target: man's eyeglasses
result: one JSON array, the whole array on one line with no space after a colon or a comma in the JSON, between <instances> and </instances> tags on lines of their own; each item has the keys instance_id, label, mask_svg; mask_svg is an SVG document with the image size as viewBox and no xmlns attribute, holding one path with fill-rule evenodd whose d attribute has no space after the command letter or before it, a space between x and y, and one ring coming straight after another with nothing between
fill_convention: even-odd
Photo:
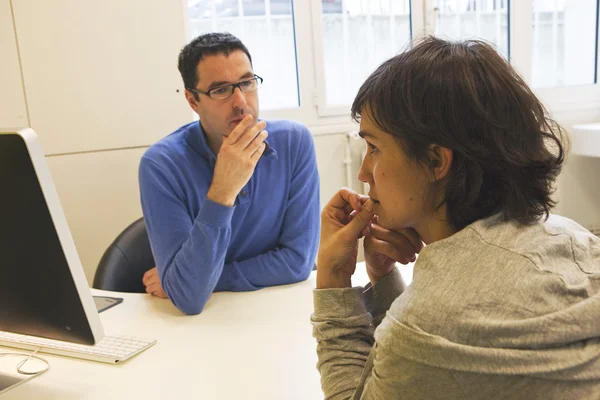
<instances>
[{"instance_id":1,"label":"man's eyeglasses","mask_svg":"<svg viewBox=\"0 0 600 400\"><path fill-rule=\"evenodd\" d=\"M238 82L238 83L221 86L213 88L205 92L194 88L185 88L188 90L195 93L199 93L207 96L214 100L218 100L225 99L231 96L236 88L239 88L241 92L245 92L244 93L256 91L261 85L264 79L257 75L254 75L254 77L250 79Z\"/></svg>"}]
</instances>

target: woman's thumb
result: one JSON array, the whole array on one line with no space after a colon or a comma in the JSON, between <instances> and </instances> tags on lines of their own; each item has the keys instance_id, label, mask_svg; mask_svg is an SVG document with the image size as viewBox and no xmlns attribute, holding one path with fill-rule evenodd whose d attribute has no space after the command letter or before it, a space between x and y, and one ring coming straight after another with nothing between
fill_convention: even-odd
<instances>
[{"instance_id":1,"label":"woman's thumb","mask_svg":"<svg viewBox=\"0 0 600 400\"><path fill-rule=\"evenodd\" d=\"M371 222L374 216L373 211L374 202L369 198L363 205L360 211L356 213L353 219L348 223L344 229L348 230L352 236L358 237L361 233Z\"/></svg>"}]
</instances>

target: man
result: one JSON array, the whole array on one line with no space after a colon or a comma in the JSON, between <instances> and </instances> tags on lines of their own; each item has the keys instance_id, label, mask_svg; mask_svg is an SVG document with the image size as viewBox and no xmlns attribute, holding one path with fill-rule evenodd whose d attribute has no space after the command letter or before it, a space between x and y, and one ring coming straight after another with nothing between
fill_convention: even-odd
<instances>
[{"instance_id":1,"label":"man","mask_svg":"<svg viewBox=\"0 0 600 400\"><path fill-rule=\"evenodd\" d=\"M142 158L139 173L142 206L152 249L157 266L143 275L147 293L170 299L183 313L196 314L201 312L213 291L237 291L254 290L267 286L294 283L305 279L309 276L316 254L319 235L319 180L312 137L304 126L290 121L258 121L258 90L263 79L254 74L250 54L242 42L229 33L208 33L197 38L181 50L178 67L185 85L185 96L190 106L199 116L199 121L185 125L149 148Z\"/></svg>"}]
</instances>

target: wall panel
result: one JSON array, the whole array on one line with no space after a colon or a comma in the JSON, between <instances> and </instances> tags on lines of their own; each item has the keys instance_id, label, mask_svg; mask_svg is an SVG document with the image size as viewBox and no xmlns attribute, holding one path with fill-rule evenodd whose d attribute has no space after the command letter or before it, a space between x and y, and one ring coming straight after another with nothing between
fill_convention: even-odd
<instances>
[{"instance_id":1,"label":"wall panel","mask_svg":"<svg viewBox=\"0 0 600 400\"><path fill-rule=\"evenodd\" d=\"M100 1L78 0L13 0L15 23L18 36L31 125L41 138L46 154L57 154L148 145L191 119L191 112L185 104L180 77L177 68L177 56L185 41L183 2L170 0L108 0Z\"/></svg>"}]
</instances>

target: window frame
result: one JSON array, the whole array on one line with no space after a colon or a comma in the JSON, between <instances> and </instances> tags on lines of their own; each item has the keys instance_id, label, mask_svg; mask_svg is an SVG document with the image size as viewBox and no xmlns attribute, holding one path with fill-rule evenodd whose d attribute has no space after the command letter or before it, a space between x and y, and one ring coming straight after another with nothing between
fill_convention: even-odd
<instances>
[{"instance_id":1,"label":"window frame","mask_svg":"<svg viewBox=\"0 0 600 400\"><path fill-rule=\"evenodd\" d=\"M311 7L311 19L312 35L314 51L315 86L313 91L316 111L318 118L349 115L352 98L347 105L330 105L327 103L325 69L325 60L323 40L322 5L322 0L309 0ZM424 5L427 0L410 0L410 31L411 38L415 38L414 33L423 31L425 20L423 16ZM300 0L294 0L295 3Z\"/></svg>"},{"instance_id":2,"label":"window frame","mask_svg":"<svg viewBox=\"0 0 600 400\"><path fill-rule=\"evenodd\" d=\"M316 129L316 135L325 134L336 129L345 131L356 129L356 124L350 120L350 98L347 105L328 105L326 96L325 65L322 14L322 0L292 0L296 53L299 106L291 108L262 110L261 117L268 119L289 119L301 121L306 125ZM552 114L558 114L570 120L587 121L597 119L600 114L600 82L590 85L544 88L531 88L534 92L547 107ZM533 44L532 20L533 16L533 0L509 0L509 36L508 41L510 61L528 84L532 81ZM410 7L411 36L413 40L434 31L434 0L411 0ZM187 0L182 0L186 12L185 21L186 32L189 39L189 19L187 15ZM600 20L600 7L597 6L596 15L597 26ZM596 76L599 77L599 60L596 56ZM600 54L600 40L596 39L597 54Z\"/></svg>"},{"instance_id":3,"label":"window frame","mask_svg":"<svg viewBox=\"0 0 600 400\"><path fill-rule=\"evenodd\" d=\"M573 118L587 120L597 118L600 107L600 81L597 77L597 82L593 84L542 88L531 87L533 91L546 106L551 114L560 115L569 120ZM510 0L511 8L511 36L520 40L511 40L511 60L527 83L531 85L532 77L533 47L533 33L531 28L533 16L533 1L520 1ZM596 1L596 23L597 27L600 16L600 8ZM598 54L600 40L596 37L596 54ZM596 57L595 71L598 78L598 58Z\"/></svg>"}]
</instances>

